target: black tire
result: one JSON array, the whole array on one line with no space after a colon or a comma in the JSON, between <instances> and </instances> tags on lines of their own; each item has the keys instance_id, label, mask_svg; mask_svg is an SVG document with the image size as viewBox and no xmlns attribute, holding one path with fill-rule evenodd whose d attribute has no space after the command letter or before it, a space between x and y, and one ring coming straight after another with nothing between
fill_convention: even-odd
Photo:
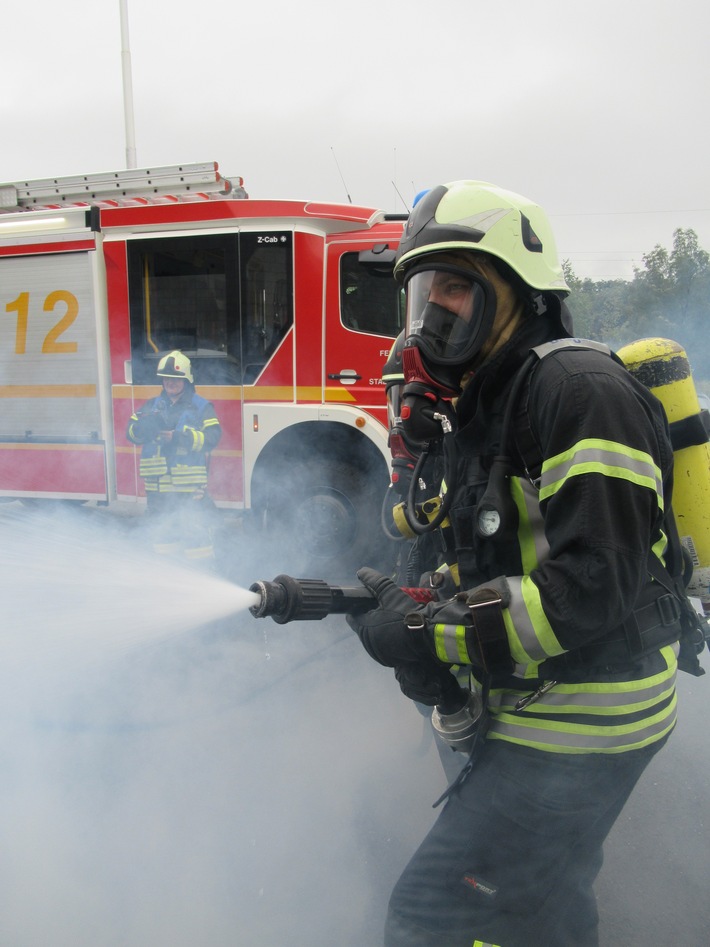
<instances>
[{"instance_id":1,"label":"black tire","mask_svg":"<svg viewBox=\"0 0 710 947\"><path fill-rule=\"evenodd\" d=\"M284 564L280 570L300 577L316 577L348 584L355 582L357 569L366 565L387 571L394 558L394 545L383 533L380 522L381 499L388 482L342 461L317 459L301 460L290 466L288 476L280 476L272 485L261 513L263 526L271 549L276 559Z\"/></svg>"}]
</instances>

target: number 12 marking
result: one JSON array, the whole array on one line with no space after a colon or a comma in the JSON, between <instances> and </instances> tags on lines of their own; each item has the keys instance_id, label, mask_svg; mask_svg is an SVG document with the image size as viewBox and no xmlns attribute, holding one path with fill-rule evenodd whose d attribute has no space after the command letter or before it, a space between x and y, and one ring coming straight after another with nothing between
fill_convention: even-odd
<instances>
[{"instance_id":1,"label":"number 12 marking","mask_svg":"<svg viewBox=\"0 0 710 947\"><path fill-rule=\"evenodd\" d=\"M43 308L44 312L52 312L58 305L65 304L66 310L61 317L50 329L45 336L41 350L42 354L75 353L79 347L77 342L58 342L59 337L69 328L76 319L79 311L78 301L73 294L65 290L56 290L47 295L44 301ZM29 307L29 292L23 292L13 301L6 304L5 308L8 313L17 312L17 322L15 342L15 354L25 354L26 350Z\"/></svg>"}]
</instances>

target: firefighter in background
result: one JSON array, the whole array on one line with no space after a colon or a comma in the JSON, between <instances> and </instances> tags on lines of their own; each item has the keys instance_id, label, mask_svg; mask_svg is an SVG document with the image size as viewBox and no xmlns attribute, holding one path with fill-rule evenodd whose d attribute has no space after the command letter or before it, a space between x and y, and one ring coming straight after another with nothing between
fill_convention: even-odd
<instances>
[{"instance_id":1,"label":"firefighter in background","mask_svg":"<svg viewBox=\"0 0 710 947\"><path fill-rule=\"evenodd\" d=\"M149 516L154 522L154 549L160 553L181 553L190 559L212 559L214 555L207 513L212 505L206 490L208 474L208 457L221 438L221 429L212 404L196 393L190 360L180 351L173 351L160 359L156 370L163 389L157 397L151 399L131 417L127 432L128 439L141 447L139 474L144 478Z\"/></svg>"},{"instance_id":2,"label":"firefighter in background","mask_svg":"<svg viewBox=\"0 0 710 947\"><path fill-rule=\"evenodd\" d=\"M647 764L666 741L675 724L678 617L663 586L651 578L649 562L665 553L664 516L672 494L672 452L664 410L654 396L607 353L569 343L536 360L529 355L531 348L573 334L564 298L568 293L545 214L527 199L483 182L463 181L432 188L412 210L394 270L406 293L403 412L413 439L453 437L455 460L444 473L460 581L445 600L417 606L387 577L365 568L357 576L377 596L379 608L348 619L372 658L393 669L405 695L433 706L441 665L468 664L485 706L473 755L447 793L443 811L394 887L386 922L385 947L476 947L597 947L599 919L592 884L602 864L602 844ZM508 454L502 493L492 502L495 460ZM527 470L526 459L538 450L541 469ZM514 387L520 401L505 420Z\"/></svg>"}]
</instances>

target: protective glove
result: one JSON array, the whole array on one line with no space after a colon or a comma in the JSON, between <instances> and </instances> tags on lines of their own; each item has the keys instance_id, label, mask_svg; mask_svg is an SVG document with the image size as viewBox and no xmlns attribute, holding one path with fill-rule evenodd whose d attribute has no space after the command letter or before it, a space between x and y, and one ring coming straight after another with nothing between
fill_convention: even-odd
<instances>
[{"instance_id":1,"label":"protective glove","mask_svg":"<svg viewBox=\"0 0 710 947\"><path fill-rule=\"evenodd\" d=\"M431 602L416 611L410 611L404 619L411 632L421 630L439 660L449 665L466 664L491 672L511 672L513 667L502 610L509 604L510 598L507 581L502 577L484 586L458 593L454 598L444 602Z\"/></svg>"},{"instance_id":2,"label":"protective glove","mask_svg":"<svg viewBox=\"0 0 710 947\"><path fill-rule=\"evenodd\" d=\"M204 446L205 438L203 432L191 427L184 426L180 434L180 446L191 452L202 450Z\"/></svg>"},{"instance_id":3,"label":"protective glove","mask_svg":"<svg viewBox=\"0 0 710 947\"><path fill-rule=\"evenodd\" d=\"M192 439L187 429L175 429L172 433L171 444L174 451L178 451L186 453L190 451L192 442Z\"/></svg>"},{"instance_id":4,"label":"protective glove","mask_svg":"<svg viewBox=\"0 0 710 947\"><path fill-rule=\"evenodd\" d=\"M433 657L417 663L409 663L396 666L394 672L402 693L409 698L427 706L434 706L443 702L448 699L458 690L459 686L448 669L440 664Z\"/></svg>"},{"instance_id":5,"label":"protective glove","mask_svg":"<svg viewBox=\"0 0 710 947\"><path fill-rule=\"evenodd\" d=\"M424 572L419 579L419 584L421 587L434 589L437 593L440 601L454 597L457 592L457 586L448 568Z\"/></svg>"},{"instance_id":6,"label":"protective glove","mask_svg":"<svg viewBox=\"0 0 710 947\"><path fill-rule=\"evenodd\" d=\"M152 412L147 414L139 416L137 421L133 425L133 431L141 440L148 441L155 440L158 436L161 430L161 423L158 413Z\"/></svg>"},{"instance_id":7,"label":"protective glove","mask_svg":"<svg viewBox=\"0 0 710 947\"><path fill-rule=\"evenodd\" d=\"M405 625L404 617L413 611L413 600L388 577L370 568L361 568L356 575L366 588L372 592L378 602L378 607L365 613L345 616L348 624L356 632L368 654L377 662L391 668L426 660L433 662L433 651L426 646L424 626L413 632Z\"/></svg>"}]
</instances>

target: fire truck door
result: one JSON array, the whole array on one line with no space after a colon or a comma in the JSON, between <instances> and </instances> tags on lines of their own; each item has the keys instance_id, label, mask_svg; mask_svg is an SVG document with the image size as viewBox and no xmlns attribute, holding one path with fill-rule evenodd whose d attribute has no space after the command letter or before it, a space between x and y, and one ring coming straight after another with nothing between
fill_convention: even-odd
<instances>
[{"instance_id":1,"label":"fire truck door","mask_svg":"<svg viewBox=\"0 0 710 947\"><path fill-rule=\"evenodd\" d=\"M110 434L108 416L102 395L103 367L98 314L95 310L96 252L92 251L0 258L0 302L4 316L0 339L0 496L107 500L108 494L105 450Z\"/></svg>"},{"instance_id":2,"label":"fire truck door","mask_svg":"<svg viewBox=\"0 0 710 947\"><path fill-rule=\"evenodd\" d=\"M292 357L285 341L293 322L293 234L289 231L234 231L165 235L129 240L128 247L132 377L137 405L156 392L156 367L162 354L178 348L190 358L197 392L212 402L222 429L222 438L210 459L208 490L217 504L240 507L245 504L245 481L249 475L244 445L243 402L292 400L293 382Z\"/></svg>"},{"instance_id":3,"label":"fire truck door","mask_svg":"<svg viewBox=\"0 0 710 947\"><path fill-rule=\"evenodd\" d=\"M401 329L401 290L392 277L391 259L383 265L372 265L361 244L336 244L329 247L327 301L328 311L338 317L326 319L326 389L329 393L328 400L352 403L362 406L383 403L377 389L381 384L381 370L394 338Z\"/></svg>"}]
</instances>

